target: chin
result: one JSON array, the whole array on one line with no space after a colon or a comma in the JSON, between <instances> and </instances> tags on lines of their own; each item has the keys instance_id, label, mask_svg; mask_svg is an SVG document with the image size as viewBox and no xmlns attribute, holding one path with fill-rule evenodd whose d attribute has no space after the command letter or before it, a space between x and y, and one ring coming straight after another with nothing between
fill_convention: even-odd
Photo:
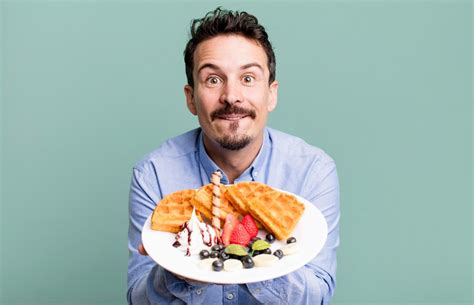
<instances>
[{"instance_id":1,"label":"chin","mask_svg":"<svg viewBox=\"0 0 474 305\"><path fill-rule=\"evenodd\" d=\"M242 149L246 147L252 142L253 138L247 135L227 135L229 136L224 136L216 139L216 142L223 148L228 150L237 151Z\"/></svg>"}]
</instances>

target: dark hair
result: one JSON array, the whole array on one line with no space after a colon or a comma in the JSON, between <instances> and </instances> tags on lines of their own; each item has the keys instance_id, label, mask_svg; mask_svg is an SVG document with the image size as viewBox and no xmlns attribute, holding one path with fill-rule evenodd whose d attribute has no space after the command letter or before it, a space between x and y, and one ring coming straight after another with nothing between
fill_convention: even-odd
<instances>
[{"instance_id":1,"label":"dark hair","mask_svg":"<svg viewBox=\"0 0 474 305\"><path fill-rule=\"evenodd\" d=\"M193 75L194 53L199 43L222 34L238 34L250 39L254 40L262 46L267 56L267 63L270 74L269 79L269 85L275 80L275 68L276 64L275 57L272 46L268 38L268 36L263 26L259 24L256 17L246 12L231 11L222 9L219 7L212 11L208 12L202 19L193 19L190 31L191 37L186 46L184 53L187 81L190 86L194 87Z\"/></svg>"}]
</instances>

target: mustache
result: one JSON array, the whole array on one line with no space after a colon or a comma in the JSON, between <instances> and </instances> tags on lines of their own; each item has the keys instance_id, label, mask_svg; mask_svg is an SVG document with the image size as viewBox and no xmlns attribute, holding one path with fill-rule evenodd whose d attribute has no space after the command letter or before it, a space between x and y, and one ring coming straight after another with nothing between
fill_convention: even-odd
<instances>
[{"instance_id":1,"label":"mustache","mask_svg":"<svg viewBox=\"0 0 474 305\"><path fill-rule=\"evenodd\" d=\"M239 115L249 116L253 119L257 118L256 117L256 114L254 110L244 108L237 106L228 104L224 107L216 110L211 113L211 119L214 120L218 118L219 116L236 114Z\"/></svg>"}]
</instances>

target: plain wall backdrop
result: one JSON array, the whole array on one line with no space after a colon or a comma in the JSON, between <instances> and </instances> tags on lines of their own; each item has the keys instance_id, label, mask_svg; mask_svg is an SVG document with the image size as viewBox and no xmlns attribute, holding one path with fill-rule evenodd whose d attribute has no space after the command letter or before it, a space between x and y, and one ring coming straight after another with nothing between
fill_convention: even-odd
<instances>
[{"instance_id":1,"label":"plain wall backdrop","mask_svg":"<svg viewBox=\"0 0 474 305\"><path fill-rule=\"evenodd\" d=\"M10 1L0 2L1 76L1 235L0 304L125 304L127 261L128 197L132 165L165 140L197 126L197 120L186 110L183 89L186 80L182 53L188 37L190 21L221 5L255 14L266 28L274 45L277 61L277 78L280 83L278 108L270 115L270 126L298 136L328 152L336 161L341 184L341 244L338 254L338 284L333 304L472 304L472 5L470 1L357 1L270 2L112 1Z\"/></svg>"}]
</instances>

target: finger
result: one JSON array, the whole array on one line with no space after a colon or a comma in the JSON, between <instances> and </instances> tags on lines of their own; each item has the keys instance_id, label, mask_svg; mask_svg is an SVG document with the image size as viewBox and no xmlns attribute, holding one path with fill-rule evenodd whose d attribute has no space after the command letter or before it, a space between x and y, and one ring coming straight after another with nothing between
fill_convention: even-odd
<instances>
[{"instance_id":1,"label":"finger","mask_svg":"<svg viewBox=\"0 0 474 305\"><path fill-rule=\"evenodd\" d=\"M142 243L140 243L140 245L138 247L138 252L142 255L143 255L147 256L148 254L144 247Z\"/></svg>"}]
</instances>

